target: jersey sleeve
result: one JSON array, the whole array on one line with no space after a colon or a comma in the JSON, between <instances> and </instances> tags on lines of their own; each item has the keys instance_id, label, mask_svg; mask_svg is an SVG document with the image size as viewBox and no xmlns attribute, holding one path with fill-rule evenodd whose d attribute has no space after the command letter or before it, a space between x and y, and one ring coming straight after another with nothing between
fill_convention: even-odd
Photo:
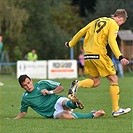
<instances>
[{"instance_id":1,"label":"jersey sleeve","mask_svg":"<svg viewBox=\"0 0 133 133\"><path fill-rule=\"evenodd\" d=\"M21 101L21 105L20 110L22 112L27 112L28 110L28 105L23 101Z\"/></svg>"},{"instance_id":2,"label":"jersey sleeve","mask_svg":"<svg viewBox=\"0 0 133 133\"><path fill-rule=\"evenodd\" d=\"M119 26L115 23L117 22L112 21L112 22L110 26L109 31L108 42L111 49L117 59L119 59L119 55L120 57L122 55L119 49L116 39L119 28Z\"/></svg>"},{"instance_id":3,"label":"jersey sleeve","mask_svg":"<svg viewBox=\"0 0 133 133\"><path fill-rule=\"evenodd\" d=\"M79 39L84 36L90 27L93 21L87 25L83 28L76 34L74 36L70 42L69 43L69 47L72 47L79 41L77 40L81 40Z\"/></svg>"},{"instance_id":4,"label":"jersey sleeve","mask_svg":"<svg viewBox=\"0 0 133 133\"><path fill-rule=\"evenodd\" d=\"M40 88L41 90L45 88L48 90L54 90L57 86L61 85L61 83L51 80L40 80L37 84Z\"/></svg>"}]
</instances>

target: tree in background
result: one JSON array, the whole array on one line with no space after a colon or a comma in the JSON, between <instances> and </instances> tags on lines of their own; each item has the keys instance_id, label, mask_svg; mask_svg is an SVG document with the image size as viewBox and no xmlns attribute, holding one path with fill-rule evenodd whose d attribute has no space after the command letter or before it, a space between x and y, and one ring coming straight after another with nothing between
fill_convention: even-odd
<instances>
[{"instance_id":1,"label":"tree in background","mask_svg":"<svg viewBox=\"0 0 133 133\"><path fill-rule=\"evenodd\" d=\"M94 9L96 2L96 0L88 0L90 1L86 0L79 0L79 2L80 12L79 12L81 17L86 17L88 12L92 13L96 10Z\"/></svg>"},{"instance_id":2,"label":"tree in background","mask_svg":"<svg viewBox=\"0 0 133 133\"><path fill-rule=\"evenodd\" d=\"M4 46L4 50L8 51L8 52L11 57L11 58L15 59L16 57L16 53L20 53L17 56L21 56L21 52L19 52L17 43L21 40L22 36L21 32L22 32L23 25L23 21L26 21L28 18L28 14L25 10L20 7L20 3L24 0L11 0L13 1L5 0L1 0L0 3L0 33L3 37Z\"/></svg>"},{"instance_id":3,"label":"tree in background","mask_svg":"<svg viewBox=\"0 0 133 133\"><path fill-rule=\"evenodd\" d=\"M120 1L113 0L109 1L111 0L98 0L96 3L95 7L95 11L92 15L92 13L88 13L87 16L87 20L86 23L88 23L87 21L90 21L99 17L111 17L111 13L112 14L119 8L124 8L127 12L129 17L128 18L125 24L120 27L122 29L128 29L133 30L132 22L133 18L133 11L132 9L133 5L133 1L129 0L120 0L122 1L118 0Z\"/></svg>"},{"instance_id":4,"label":"tree in background","mask_svg":"<svg viewBox=\"0 0 133 133\"><path fill-rule=\"evenodd\" d=\"M40 2L36 1L28 1L26 4L26 9L30 12L30 16L28 22L25 26L24 32L29 35L28 40L29 38L28 45L33 48L34 46L36 50L39 51L38 54L41 60L42 59L53 59L57 58L62 59L66 58L67 54L69 53L68 50L65 49L64 45L64 41L68 39L69 37L68 33L71 34L77 28L73 28L73 25L77 25L76 27L82 26L81 25L81 21L79 21L79 17L78 15L73 18L74 14L68 3L65 3L60 0L59 0L55 2L51 0L44 1L40 0ZM31 44L29 43L30 41L31 43Z\"/></svg>"},{"instance_id":5,"label":"tree in background","mask_svg":"<svg viewBox=\"0 0 133 133\"><path fill-rule=\"evenodd\" d=\"M82 17L87 17L87 13L89 12L93 12L92 13L96 10L94 9L96 2L96 0L88 0L90 1L86 0L72 0L71 3L72 6L79 6L79 15Z\"/></svg>"},{"instance_id":6,"label":"tree in background","mask_svg":"<svg viewBox=\"0 0 133 133\"><path fill-rule=\"evenodd\" d=\"M129 29L133 30L132 22L133 16L133 12L132 8L133 6L133 2L130 0L117 1L115 0L97 0L93 7L94 11L85 9L86 17L80 17L79 14L80 9L80 5L72 6L72 1L70 0L67 1L57 0L56 1L50 0L2 0L0 2L0 15L1 13L0 22L0 32L3 37L4 46L4 50L6 50L9 54L11 61L16 61L24 58L25 54L32 49L36 49L38 54L39 59L60 59L69 58L69 53L68 49L65 49L64 44L65 41L70 39L76 32L92 20L98 17L103 16L110 16L118 8L125 8L129 15L127 22L121 28L125 29ZM90 4L92 0L89 0L89 4ZM77 0L80 1L84 2L84 0Z\"/></svg>"},{"instance_id":7,"label":"tree in background","mask_svg":"<svg viewBox=\"0 0 133 133\"><path fill-rule=\"evenodd\" d=\"M0 1L0 4L2 8L0 8L1 14L0 25L1 29L1 33L4 39L3 40L5 45L4 46L4 50L7 50L9 54L11 62L12 61L16 61L22 59L24 59L24 55L33 48L36 49L39 57L39 59L53 59L58 58L62 59L68 57L69 59L69 55L65 55L69 53L69 52L64 46L64 42L69 38L70 40L70 33L73 33L73 31L76 31L76 28L73 28L73 25L77 25L78 28L81 27L81 21L78 14L76 18L75 12L73 12L68 3L61 0L56 0L56 2L52 0L44 0L46 1L38 0L39 1L31 0L11 0L10 2L6 0L4 1ZM75 16L73 20L73 18L74 14Z\"/></svg>"},{"instance_id":8,"label":"tree in background","mask_svg":"<svg viewBox=\"0 0 133 133\"><path fill-rule=\"evenodd\" d=\"M112 14L117 10L115 9L122 8L126 9L127 12L129 17L128 18L128 19L125 24L120 27L123 29L129 29L133 30L132 22L133 20L133 11L132 9L133 5L133 1L131 0L116 0L118 1L114 0L71 0L71 4L74 6L78 6L79 7L79 11L77 12L81 15L80 16L84 18L83 21L84 19L84 24L86 24L93 20L93 19L97 19L96 18L104 16L111 17L111 13ZM81 12L81 8L83 9Z\"/></svg>"}]
</instances>

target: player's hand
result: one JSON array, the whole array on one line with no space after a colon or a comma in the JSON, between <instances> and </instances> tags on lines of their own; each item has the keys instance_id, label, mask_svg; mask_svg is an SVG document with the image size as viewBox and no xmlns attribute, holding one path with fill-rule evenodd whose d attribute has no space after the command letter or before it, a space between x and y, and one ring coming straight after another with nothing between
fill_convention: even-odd
<instances>
[{"instance_id":1,"label":"player's hand","mask_svg":"<svg viewBox=\"0 0 133 133\"><path fill-rule=\"evenodd\" d=\"M41 92L44 96L48 94L50 94L50 92L48 90L44 89L42 90L41 91Z\"/></svg>"},{"instance_id":2,"label":"player's hand","mask_svg":"<svg viewBox=\"0 0 133 133\"><path fill-rule=\"evenodd\" d=\"M12 120L17 120L19 118L14 117L16 118L6 118L6 120L9 120L14 119Z\"/></svg>"},{"instance_id":3,"label":"player's hand","mask_svg":"<svg viewBox=\"0 0 133 133\"><path fill-rule=\"evenodd\" d=\"M67 42L65 42L65 45L68 49L69 47L69 43Z\"/></svg>"},{"instance_id":4,"label":"player's hand","mask_svg":"<svg viewBox=\"0 0 133 133\"><path fill-rule=\"evenodd\" d=\"M10 120L12 118L6 118L6 120Z\"/></svg>"},{"instance_id":5,"label":"player's hand","mask_svg":"<svg viewBox=\"0 0 133 133\"><path fill-rule=\"evenodd\" d=\"M123 58L123 60L122 58L120 62L123 64L121 65L128 65L129 63L129 62L126 58Z\"/></svg>"}]
</instances>

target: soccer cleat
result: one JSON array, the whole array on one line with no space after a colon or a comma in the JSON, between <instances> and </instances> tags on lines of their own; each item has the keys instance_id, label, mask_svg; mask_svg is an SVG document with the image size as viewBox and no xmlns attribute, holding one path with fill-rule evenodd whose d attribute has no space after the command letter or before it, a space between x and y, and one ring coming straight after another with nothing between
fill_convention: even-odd
<instances>
[{"instance_id":1,"label":"soccer cleat","mask_svg":"<svg viewBox=\"0 0 133 133\"><path fill-rule=\"evenodd\" d=\"M68 92L68 96L69 94L73 94L73 95L77 92L78 86L78 80L74 80L72 83Z\"/></svg>"},{"instance_id":2,"label":"soccer cleat","mask_svg":"<svg viewBox=\"0 0 133 133\"><path fill-rule=\"evenodd\" d=\"M82 109L84 108L84 106L78 99L75 95L71 94L69 94L68 97L73 103L77 108Z\"/></svg>"},{"instance_id":3,"label":"soccer cleat","mask_svg":"<svg viewBox=\"0 0 133 133\"><path fill-rule=\"evenodd\" d=\"M115 117L119 116L123 114L125 114L131 111L131 108L127 108L125 109L119 108L118 111L112 113L113 116Z\"/></svg>"},{"instance_id":4,"label":"soccer cleat","mask_svg":"<svg viewBox=\"0 0 133 133\"><path fill-rule=\"evenodd\" d=\"M97 118L105 115L105 112L103 110L99 110L99 111L94 110L90 112L93 113L94 117L93 115L93 118Z\"/></svg>"}]
</instances>

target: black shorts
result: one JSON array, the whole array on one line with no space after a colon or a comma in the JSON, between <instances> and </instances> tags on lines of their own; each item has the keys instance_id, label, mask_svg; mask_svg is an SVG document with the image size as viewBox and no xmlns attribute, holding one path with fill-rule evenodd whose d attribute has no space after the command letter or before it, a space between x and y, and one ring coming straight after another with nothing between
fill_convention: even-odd
<instances>
[{"instance_id":1,"label":"black shorts","mask_svg":"<svg viewBox=\"0 0 133 133\"><path fill-rule=\"evenodd\" d=\"M79 62L78 64L79 68L85 69L84 68L84 66Z\"/></svg>"}]
</instances>

